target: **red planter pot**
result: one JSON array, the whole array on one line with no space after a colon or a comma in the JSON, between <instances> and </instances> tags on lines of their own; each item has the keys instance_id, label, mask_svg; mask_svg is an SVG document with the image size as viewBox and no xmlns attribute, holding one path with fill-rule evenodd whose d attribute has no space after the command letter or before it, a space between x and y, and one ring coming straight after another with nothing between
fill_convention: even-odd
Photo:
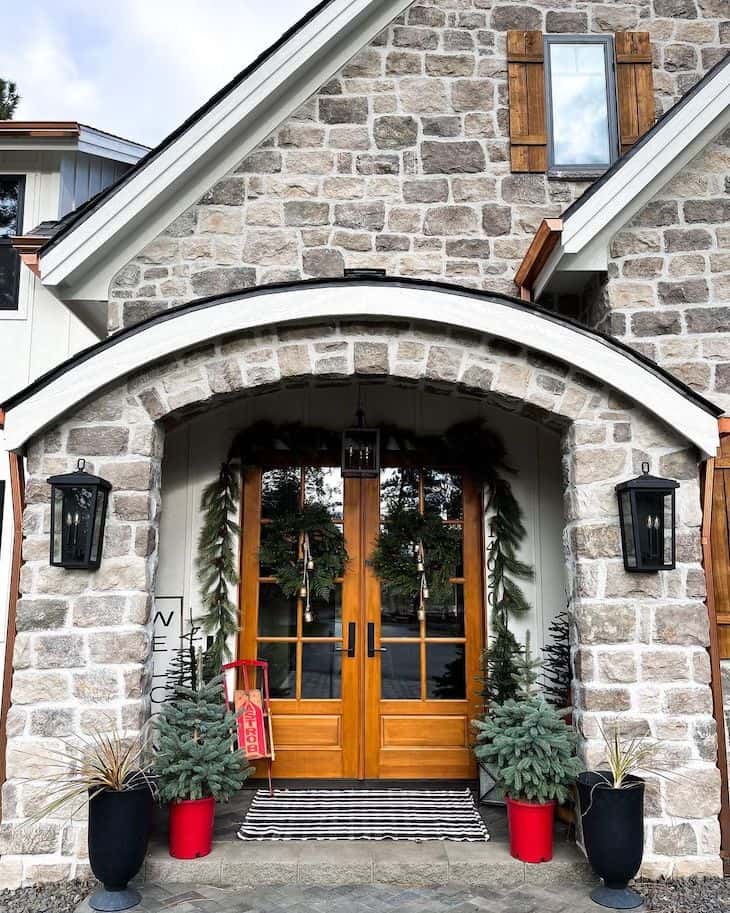
<instances>
[{"instance_id":1,"label":"red planter pot","mask_svg":"<svg viewBox=\"0 0 730 913\"><path fill-rule=\"evenodd\" d=\"M517 800L507 797L506 802L507 806L511 855L521 861L529 863L539 863L551 860L553 855L553 828L555 809L555 802L540 803Z\"/></svg>"},{"instance_id":2,"label":"red planter pot","mask_svg":"<svg viewBox=\"0 0 730 913\"><path fill-rule=\"evenodd\" d=\"M191 859L206 856L211 852L215 811L215 801L212 797L198 800L182 800L169 804L169 852L172 857L183 859Z\"/></svg>"}]
</instances>

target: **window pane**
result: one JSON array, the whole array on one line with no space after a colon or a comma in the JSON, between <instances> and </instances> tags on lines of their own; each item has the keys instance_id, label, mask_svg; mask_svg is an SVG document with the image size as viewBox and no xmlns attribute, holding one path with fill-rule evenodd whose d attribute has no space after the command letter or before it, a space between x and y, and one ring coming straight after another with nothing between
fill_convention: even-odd
<instances>
[{"instance_id":1,"label":"window pane","mask_svg":"<svg viewBox=\"0 0 730 913\"><path fill-rule=\"evenodd\" d=\"M260 583L259 588L259 599L258 632L259 636L292 637L297 635L297 602L295 598L287 598L282 592L278 585L273 583Z\"/></svg>"},{"instance_id":2,"label":"window pane","mask_svg":"<svg viewBox=\"0 0 730 913\"><path fill-rule=\"evenodd\" d=\"M417 605L415 600L411 600L406 597L389 595L383 590L381 598L381 637L420 637L420 627L417 615Z\"/></svg>"},{"instance_id":3,"label":"window pane","mask_svg":"<svg viewBox=\"0 0 730 913\"><path fill-rule=\"evenodd\" d=\"M262 474L262 495L261 514L263 518L270 519L282 513L295 511L299 508L300 500L300 469L292 469L265 469Z\"/></svg>"},{"instance_id":4,"label":"window pane","mask_svg":"<svg viewBox=\"0 0 730 913\"><path fill-rule=\"evenodd\" d=\"M611 160L607 100L607 77L605 45L601 43L572 44L562 43L549 43L550 62L553 146L554 164L558 166L575 165L609 165Z\"/></svg>"},{"instance_id":5,"label":"window pane","mask_svg":"<svg viewBox=\"0 0 730 913\"><path fill-rule=\"evenodd\" d=\"M341 617L342 613L342 601L341 584L336 584L328 600L313 598L310 603L313 614L313 621L309 622L305 620L303 624L303 637L339 637L342 633Z\"/></svg>"},{"instance_id":6,"label":"window pane","mask_svg":"<svg viewBox=\"0 0 730 913\"><path fill-rule=\"evenodd\" d=\"M22 229L18 224L18 218L20 183L17 177L0 176L0 238L21 234Z\"/></svg>"},{"instance_id":7,"label":"window pane","mask_svg":"<svg viewBox=\"0 0 730 913\"><path fill-rule=\"evenodd\" d=\"M460 476L452 473L429 469L424 471L424 500L426 513L435 513L445 520L459 520L463 518L462 501L462 480Z\"/></svg>"},{"instance_id":8,"label":"window pane","mask_svg":"<svg viewBox=\"0 0 730 913\"><path fill-rule=\"evenodd\" d=\"M426 602L426 637L464 637L464 617L463 584L454 584L451 599L440 601L433 598Z\"/></svg>"},{"instance_id":9,"label":"window pane","mask_svg":"<svg viewBox=\"0 0 730 913\"><path fill-rule=\"evenodd\" d=\"M341 687L341 655L334 650L334 643L304 643L302 647L302 691L301 695L303 699L336 699L340 697Z\"/></svg>"},{"instance_id":10,"label":"window pane","mask_svg":"<svg viewBox=\"0 0 730 913\"><path fill-rule=\"evenodd\" d=\"M269 663L269 675L270 697L275 698L296 698L296 643L266 643L258 644L258 658Z\"/></svg>"},{"instance_id":11,"label":"window pane","mask_svg":"<svg viewBox=\"0 0 730 913\"><path fill-rule=\"evenodd\" d=\"M389 643L387 647L387 652L381 654L381 697L385 700L391 699L396 700L420 699L420 647L418 643L411 644Z\"/></svg>"},{"instance_id":12,"label":"window pane","mask_svg":"<svg viewBox=\"0 0 730 913\"><path fill-rule=\"evenodd\" d=\"M16 251L6 242L0 242L0 309L13 309L17 307L17 295L20 272L20 259Z\"/></svg>"},{"instance_id":13,"label":"window pane","mask_svg":"<svg viewBox=\"0 0 730 913\"><path fill-rule=\"evenodd\" d=\"M426 644L427 684L427 698L432 699L448 699L457 700L464 699L466 695L465 682L465 651L464 644L457 644L448 643L444 644Z\"/></svg>"},{"instance_id":14,"label":"window pane","mask_svg":"<svg viewBox=\"0 0 730 913\"><path fill-rule=\"evenodd\" d=\"M381 517L386 519L396 508L417 509L419 505L418 490L418 471L411 469L386 468L381 471L380 496L380 507Z\"/></svg>"},{"instance_id":15,"label":"window pane","mask_svg":"<svg viewBox=\"0 0 730 913\"><path fill-rule=\"evenodd\" d=\"M343 513L343 481L340 467L332 467L314 468L310 467L305 470L305 501L309 504L319 503L325 505L334 519L342 519Z\"/></svg>"}]
</instances>

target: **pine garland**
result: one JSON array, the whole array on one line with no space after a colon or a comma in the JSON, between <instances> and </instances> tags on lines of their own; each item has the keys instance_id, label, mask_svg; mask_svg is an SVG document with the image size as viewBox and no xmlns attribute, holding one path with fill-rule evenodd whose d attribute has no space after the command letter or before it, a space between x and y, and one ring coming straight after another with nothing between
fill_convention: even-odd
<instances>
[{"instance_id":1,"label":"pine garland","mask_svg":"<svg viewBox=\"0 0 730 913\"><path fill-rule=\"evenodd\" d=\"M444 523L436 514L421 514L417 509L398 507L390 515L379 535L370 562L383 587L390 595L416 601L421 591L421 576L416 570L415 546L422 545L426 577L430 593L430 599L437 603L448 600L453 592L449 580L454 574L460 557L461 537L459 530Z\"/></svg>"},{"instance_id":2,"label":"pine garland","mask_svg":"<svg viewBox=\"0 0 730 913\"><path fill-rule=\"evenodd\" d=\"M342 531L334 522L327 507L322 504L308 504L298 511L277 516L267 526L266 536L260 547L259 554L260 564L268 568L276 579L279 587L287 597L296 596L300 590L303 574L300 544L306 534L310 546L313 566L308 572L309 589L312 596L327 600L335 586L335 579L343 575L347 559L347 555Z\"/></svg>"},{"instance_id":3,"label":"pine garland","mask_svg":"<svg viewBox=\"0 0 730 913\"><path fill-rule=\"evenodd\" d=\"M238 612L235 603L231 600L229 588L238 585L239 578L234 548L234 542L239 533L238 524L231 518L237 514L239 506L240 488L237 476L230 463L226 462L221 465L219 476L204 489L201 500L201 508L204 518L203 526L199 535L196 565L204 613L199 620L205 632L212 637L203 661L206 680L218 674L225 660L230 659L230 651L226 641L238 631Z\"/></svg>"}]
</instances>

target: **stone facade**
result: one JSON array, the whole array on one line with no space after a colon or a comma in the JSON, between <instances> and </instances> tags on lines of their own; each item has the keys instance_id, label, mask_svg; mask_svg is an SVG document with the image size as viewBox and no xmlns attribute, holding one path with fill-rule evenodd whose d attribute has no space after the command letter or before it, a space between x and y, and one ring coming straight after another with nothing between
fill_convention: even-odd
<instances>
[{"instance_id":1,"label":"stone facade","mask_svg":"<svg viewBox=\"0 0 730 913\"><path fill-rule=\"evenodd\" d=\"M627 228L618 233L612 242L608 280L590 296L584 316L587 322L618 337L671 371L675 376L726 409L730 409L730 177L730 131L724 132L692 161L638 213Z\"/></svg>"},{"instance_id":2,"label":"stone facade","mask_svg":"<svg viewBox=\"0 0 730 913\"><path fill-rule=\"evenodd\" d=\"M58 739L111 719L135 730L146 716L150 649L150 604L154 589L159 521L159 483L164 421L212 407L233 395L255 395L303 377L343 381L356 375L388 376L438 387L458 384L496 405L553 425L564 433L565 545L573 593L576 720L587 761L596 761L601 751L598 723L620 718L625 731L661 739L663 757L682 779L650 781L645 872L650 875L719 874L719 778L709 682L708 631L699 535L700 515L697 456L679 437L641 409L564 365L498 340L406 323L357 324L350 321L312 327L294 326L226 339L153 366L81 406L32 442L29 451L23 573L9 731L8 779L3 791L3 822L0 828L0 885L67 876L84 868L84 823L69 824L59 816L22 831L17 826L43 789L19 778L45 772L45 750L58 746ZM646 459L653 471L678 477L678 569L658 575L629 575L623 572L613 486L633 472ZM49 493L46 476L71 469L80 454L113 484L102 566L97 572L67 571L48 567Z\"/></svg>"},{"instance_id":3,"label":"stone facade","mask_svg":"<svg viewBox=\"0 0 730 913\"><path fill-rule=\"evenodd\" d=\"M388 274L434 279L514 294L513 275L542 217L558 216L585 187L585 183L549 180L543 175L511 174L509 165L506 30L539 28L549 33L606 33L633 29L650 31L654 52L654 82L658 112L668 109L730 48L730 18L725 0L610 0L536 0L520 4L488 0L418 0L261 145L118 273L110 288L109 327L113 331L166 308L194 298L274 282L341 275L344 268L371 267L387 269Z\"/></svg>"}]
</instances>

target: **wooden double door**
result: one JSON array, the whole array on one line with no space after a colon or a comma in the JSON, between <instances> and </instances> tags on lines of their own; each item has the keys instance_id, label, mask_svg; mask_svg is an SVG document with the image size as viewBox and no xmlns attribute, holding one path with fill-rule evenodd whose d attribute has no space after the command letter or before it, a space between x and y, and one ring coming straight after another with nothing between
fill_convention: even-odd
<instances>
[{"instance_id":1,"label":"wooden double door","mask_svg":"<svg viewBox=\"0 0 730 913\"><path fill-rule=\"evenodd\" d=\"M276 465L247 471L243 488L241 555L242 560L240 657L265 659L269 664L276 757L274 776L290 778L473 778L470 721L479 709L479 658L484 644L483 563L481 494L474 483L460 471L392 466L381 469L380 478L342 478L338 465ZM380 529L397 503L435 513L461 531L463 558L452 580L452 593L446 604L427 603L425 618L419 621L416 605L385 597L368 561ZM314 619L306 621L302 599L285 597L258 557L261 540L277 511L290 509L305 502L325 502L336 522L342 525L348 556L345 572L329 601L313 601Z\"/></svg>"}]
</instances>

